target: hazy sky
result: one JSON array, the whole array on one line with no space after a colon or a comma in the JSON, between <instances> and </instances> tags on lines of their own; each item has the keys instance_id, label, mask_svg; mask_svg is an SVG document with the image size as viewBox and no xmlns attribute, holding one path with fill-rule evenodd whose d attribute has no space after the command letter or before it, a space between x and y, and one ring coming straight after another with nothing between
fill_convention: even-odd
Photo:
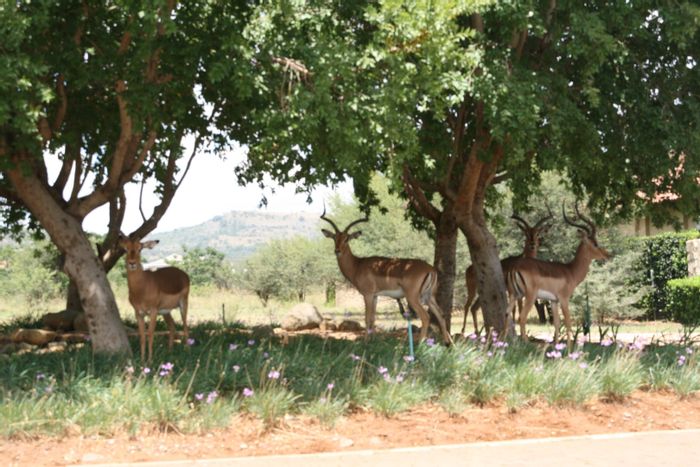
<instances>
[{"instance_id":1,"label":"hazy sky","mask_svg":"<svg viewBox=\"0 0 700 467\"><path fill-rule=\"evenodd\" d=\"M265 190L268 202L267 208L258 208L263 192L255 184L243 187L238 185L233 169L244 158L243 153L239 149L223 160L212 155L202 154L196 156L186 177L154 233L200 224L216 216L233 210L273 212L295 212L304 211L321 213L323 209L323 201L331 196L334 190L324 187L314 191L312 204L306 204L306 195L294 193L294 186L276 187L274 195L269 188ZM130 184L126 186L127 210L122 230L128 234L140 225L141 217L138 208L138 198L139 184ZM83 225L87 231L98 233L106 233L108 218L108 206L103 206L86 217ZM144 213L149 216L156 200L147 186L144 190ZM51 176L58 173L59 161L53 156L45 156ZM345 198L349 198L352 191L351 183L344 183L336 189Z\"/></svg>"}]
</instances>

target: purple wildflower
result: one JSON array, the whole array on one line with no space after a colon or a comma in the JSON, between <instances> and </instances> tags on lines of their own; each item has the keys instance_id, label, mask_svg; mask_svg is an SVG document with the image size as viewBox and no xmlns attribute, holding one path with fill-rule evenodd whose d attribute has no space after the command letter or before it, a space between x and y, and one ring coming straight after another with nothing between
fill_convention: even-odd
<instances>
[{"instance_id":1,"label":"purple wildflower","mask_svg":"<svg viewBox=\"0 0 700 467\"><path fill-rule=\"evenodd\" d=\"M431 347L435 346L435 340L432 338L427 338L425 342L427 346Z\"/></svg>"},{"instance_id":2,"label":"purple wildflower","mask_svg":"<svg viewBox=\"0 0 700 467\"><path fill-rule=\"evenodd\" d=\"M134 372L135 371L133 366L130 365L125 368L126 373L129 373L127 374L132 375Z\"/></svg>"},{"instance_id":3,"label":"purple wildflower","mask_svg":"<svg viewBox=\"0 0 700 467\"><path fill-rule=\"evenodd\" d=\"M503 341L498 341L498 340L494 342L493 345L496 348L504 348L508 347L508 343Z\"/></svg>"},{"instance_id":4,"label":"purple wildflower","mask_svg":"<svg viewBox=\"0 0 700 467\"><path fill-rule=\"evenodd\" d=\"M275 379L273 380L279 379L280 375L280 372L276 370L273 370L268 373L268 378L271 379Z\"/></svg>"},{"instance_id":5,"label":"purple wildflower","mask_svg":"<svg viewBox=\"0 0 700 467\"><path fill-rule=\"evenodd\" d=\"M405 378L405 374L404 372L400 372L396 377L396 382L399 383L403 382Z\"/></svg>"},{"instance_id":6,"label":"purple wildflower","mask_svg":"<svg viewBox=\"0 0 700 467\"><path fill-rule=\"evenodd\" d=\"M232 343L230 344L229 345L229 351L234 351L238 348L238 344Z\"/></svg>"},{"instance_id":7,"label":"purple wildflower","mask_svg":"<svg viewBox=\"0 0 700 467\"><path fill-rule=\"evenodd\" d=\"M327 388L328 391L332 391L334 387L334 383L328 383Z\"/></svg>"},{"instance_id":8,"label":"purple wildflower","mask_svg":"<svg viewBox=\"0 0 700 467\"><path fill-rule=\"evenodd\" d=\"M684 355L680 355L678 359L678 365L681 366L685 364L686 360L686 356Z\"/></svg>"},{"instance_id":9,"label":"purple wildflower","mask_svg":"<svg viewBox=\"0 0 700 467\"><path fill-rule=\"evenodd\" d=\"M554 351L546 352L546 354L545 354L547 358L554 359L558 359L562 357L562 356L561 352L557 350L552 350Z\"/></svg>"},{"instance_id":10,"label":"purple wildflower","mask_svg":"<svg viewBox=\"0 0 700 467\"><path fill-rule=\"evenodd\" d=\"M247 341L247 345L250 346L256 345L254 344L256 343L255 339L251 339Z\"/></svg>"},{"instance_id":11,"label":"purple wildflower","mask_svg":"<svg viewBox=\"0 0 700 467\"><path fill-rule=\"evenodd\" d=\"M249 397L253 396L254 392L253 390L247 387L245 388L244 388L242 393L244 397Z\"/></svg>"},{"instance_id":12,"label":"purple wildflower","mask_svg":"<svg viewBox=\"0 0 700 467\"><path fill-rule=\"evenodd\" d=\"M199 401L203 400L204 396L204 394L202 393L197 393L195 394L195 398L198 402Z\"/></svg>"},{"instance_id":13,"label":"purple wildflower","mask_svg":"<svg viewBox=\"0 0 700 467\"><path fill-rule=\"evenodd\" d=\"M467 337L471 340L476 340L478 337L476 333L472 333Z\"/></svg>"},{"instance_id":14,"label":"purple wildflower","mask_svg":"<svg viewBox=\"0 0 700 467\"><path fill-rule=\"evenodd\" d=\"M143 373L143 374L147 375L150 374L151 370L149 367L144 367L142 371Z\"/></svg>"},{"instance_id":15,"label":"purple wildflower","mask_svg":"<svg viewBox=\"0 0 700 467\"><path fill-rule=\"evenodd\" d=\"M569 359L573 360L577 360L582 354L581 352L573 352L568 355Z\"/></svg>"},{"instance_id":16,"label":"purple wildflower","mask_svg":"<svg viewBox=\"0 0 700 467\"><path fill-rule=\"evenodd\" d=\"M354 354L350 354L350 358L355 361L359 361L361 358L361 357Z\"/></svg>"},{"instance_id":17,"label":"purple wildflower","mask_svg":"<svg viewBox=\"0 0 700 467\"><path fill-rule=\"evenodd\" d=\"M45 379L45 374L40 372L36 374L36 378L37 380L41 380Z\"/></svg>"},{"instance_id":18,"label":"purple wildflower","mask_svg":"<svg viewBox=\"0 0 700 467\"><path fill-rule=\"evenodd\" d=\"M189 346L193 346L196 342L197 341L193 338L187 338L186 343Z\"/></svg>"},{"instance_id":19,"label":"purple wildflower","mask_svg":"<svg viewBox=\"0 0 700 467\"><path fill-rule=\"evenodd\" d=\"M408 355L407 356L403 356L403 360L408 363L413 362L415 360L414 356Z\"/></svg>"},{"instance_id":20,"label":"purple wildflower","mask_svg":"<svg viewBox=\"0 0 700 467\"><path fill-rule=\"evenodd\" d=\"M555 349L558 351L564 350L566 348L566 344L562 343L558 343L555 345Z\"/></svg>"},{"instance_id":21,"label":"purple wildflower","mask_svg":"<svg viewBox=\"0 0 700 467\"><path fill-rule=\"evenodd\" d=\"M492 351L488 351L486 355L488 356L486 357L491 357L493 356L493 352Z\"/></svg>"},{"instance_id":22,"label":"purple wildflower","mask_svg":"<svg viewBox=\"0 0 700 467\"><path fill-rule=\"evenodd\" d=\"M583 369L584 369L588 368L588 364L586 362L582 361L583 362L580 362L578 366Z\"/></svg>"},{"instance_id":23,"label":"purple wildflower","mask_svg":"<svg viewBox=\"0 0 700 467\"><path fill-rule=\"evenodd\" d=\"M386 368L387 367L382 366L378 367L378 372L383 375L388 373L388 369Z\"/></svg>"},{"instance_id":24,"label":"purple wildflower","mask_svg":"<svg viewBox=\"0 0 700 467\"><path fill-rule=\"evenodd\" d=\"M263 354L263 358L265 359L269 358L269 354L268 352L264 352Z\"/></svg>"},{"instance_id":25,"label":"purple wildflower","mask_svg":"<svg viewBox=\"0 0 700 467\"><path fill-rule=\"evenodd\" d=\"M387 373L385 374L383 374L383 379L387 382L391 382L391 376Z\"/></svg>"},{"instance_id":26,"label":"purple wildflower","mask_svg":"<svg viewBox=\"0 0 700 467\"><path fill-rule=\"evenodd\" d=\"M234 372L234 373L238 373L240 370L240 366L238 365L234 365L233 364L232 369Z\"/></svg>"},{"instance_id":27,"label":"purple wildflower","mask_svg":"<svg viewBox=\"0 0 700 467\"><path fill-rule=\"evenodd\" d=\"M608 347L612 345L613 343L613 341L611 339L607 338L600 342L600 345L604 347Z\"/></svg>"},{"instance_id":28,"label":"purple wildflower","mask_svg":"<svg viewBox=\"0 0 700 467\"><path fill-rule=\"evenodd\" d=\"M690 355L691 354L693 353L693 349L691 347L687 347L686 349L686 353Z\"/></svg>"},{"instance_id":29,"label":"purple wildflower","mask_svg":"<svg viewBox=\"0 0 700 467\"><path fill-rule=\"evenodd\" d=\"M211 391L207 396L206 402L207 404L211 404L215 401L218 396L218 392L216 391Z\"/></svg>"},{"instance_id":30,"label":"purple wildflower","mask_svg":"<svg viewBox=\"0 0 700 467\"><path fill-rule=\"evenodd\" d=\"M174 364L170 362L166 362L165 364L161 364L159 374L161 376L168 376L171 372L174 367Z\"/></svg>"}]
</instances>

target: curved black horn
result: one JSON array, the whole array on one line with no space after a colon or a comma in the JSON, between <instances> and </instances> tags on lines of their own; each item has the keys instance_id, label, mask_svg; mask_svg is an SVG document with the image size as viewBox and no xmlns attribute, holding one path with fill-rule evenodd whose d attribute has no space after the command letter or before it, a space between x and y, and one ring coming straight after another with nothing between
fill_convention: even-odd
<instances>
[{"instance_id":1,"label":"curved black horn","mask_svg":"<svg viewBox=\"0 0 700 467\"><path fill-rule=\"evenodd\" d=\"M531 228L529 225L523 218L516 214L514 214L510 217L515 220L519 228L524 231L530 230Z\"/></svg>"},{"instance_id":2,"label":"curved black horn","mask_svg":"<svg viewBox=\"0 0 700 467\"><path fill-rule=\"evenodd\" d=\"M565 206L565 202L563 200L562 205L562 212L565 222L570 225L578 228L590 235L591 233L589 229L586 225L580 224L578 224L572 221L566 214Z\"/></svg>"},{"instance_id":3,"label":"curved black horn","mask_svg":"<svg viewBox=\"0 0 700 467\"><path fill-rule=\"evenodd\" d=\"M352 227L355 225L360 223L369 221L369 218L367 217L363 217L365 218L358 219L352 222L345 228L343 232L347 233L351 227Z\"/></svg>"},{"instance_id":4,"label":"curved black horn","mask_svg":"<svg viewBox=\"0 0 700 467\"><path fill-rule=\"evenodd\" d=\"M553 218L554 216L548 203L545 203L549 214L538 221L537 222L533 228L536 229L540 227L547 222Z\"/></svg>"},{"instance_id":5,"label":"curved black horn","mask_svg":"<svg viewBox=\"0 0 700 467\"><path fill-rule=\"evenodd\" d=\"M589 229L590 235L590 236L595 237L596 233L596 227L592 220L580 213L578 206L578 202L576 202L575 205L575 211L578 217L589 226L590 230Z\"/></svg>"},{"instance_id":6,"label":"curved black horn","mask_svg":"<svg viewBox=\"0 0 700 467\"><path fill-rule=\"evenodd\" d=\"M331 224L331 225L334 229L335 233L340 233L340 231L334 222L325 216L326 212L325 201L324 203L324 210L321 216L319 217L323 220L326 221Z\"/></svg>"}]
</instances>

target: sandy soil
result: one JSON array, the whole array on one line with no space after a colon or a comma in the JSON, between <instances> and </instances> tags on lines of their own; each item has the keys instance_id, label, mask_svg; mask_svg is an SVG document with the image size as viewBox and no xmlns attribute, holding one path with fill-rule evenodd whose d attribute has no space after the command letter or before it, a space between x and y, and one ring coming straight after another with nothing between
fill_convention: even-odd
<instances>
[{"instance_id":1,"label":"sandy soil","mask_svg":"<svg viewBox=\"0 0 700 467\"><path fill-rule=\"evenodd\" d=\"M389 419L367 413L355 413L343 419L332 429L326 429L313 420L301 417L288 417L280 427L265 432L260 422L247 416L235 419L229 428L204 435L187 435L176 433L153 433L130 437L126 435L104 438L73 433L63 438L49 438L0 440L0 458L4 465L63 465L80 463L129 462L157 460L191 459L368 449L375 449L525 438L551 437L629 431L665 430L700 427L700 399L679 400L674 394L640 392L621 403L593 402L581 408L555 408L540 404L511 413L502 405L470 408L458 416L450 416L436 406L424 406Z\"/></svg>"}]
</instances>

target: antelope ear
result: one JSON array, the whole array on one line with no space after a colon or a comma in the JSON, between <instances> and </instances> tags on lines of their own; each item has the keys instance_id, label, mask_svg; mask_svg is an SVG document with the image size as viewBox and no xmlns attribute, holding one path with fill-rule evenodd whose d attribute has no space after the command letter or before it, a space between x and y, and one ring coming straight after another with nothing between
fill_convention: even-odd
<instances>
[{"instance_id":1,"label":"antelope ear","mask_svg":"<svg viewBox=\"0 0 700 467\"><path fill-rule=\"evenodd\" d=\"M348 240L352 240L357 238L362 235L362 231L358 231L354 232L348 236Z\"/></svg>"},{"instance_id":2,"label":"antelope ear","mask_svg":"<svg viewBox=\"0 0 700 467\"><path fill-rule=\"evenodd\" d=\"M335 238L335 235L331 232L325 229L321 229L325 237L331 238Z\"/></svg>"},{"instance_id":3,"label":"antelope ear","mask_svg":"<svg viewBox=\"0 0 700 467\"><path fill-rule=\"evenodd\" d=\"M151 241L141 242L142 248L148 248L148 249L152 248L158 244L159 242L159 240L149 240Z\"/></svg>"},{"instance_id":4,"label":"antelope ear","mask_svg":"<svg viewBox=\"0 0 700 467\"><path fill-rule=\"evenodd\" d=\"M127 236L122 232L120 232L119 235L118 239L118 243L121 247L125 248L125 245L128 240L128 236Z\"/></svg>"}]
</instances>

